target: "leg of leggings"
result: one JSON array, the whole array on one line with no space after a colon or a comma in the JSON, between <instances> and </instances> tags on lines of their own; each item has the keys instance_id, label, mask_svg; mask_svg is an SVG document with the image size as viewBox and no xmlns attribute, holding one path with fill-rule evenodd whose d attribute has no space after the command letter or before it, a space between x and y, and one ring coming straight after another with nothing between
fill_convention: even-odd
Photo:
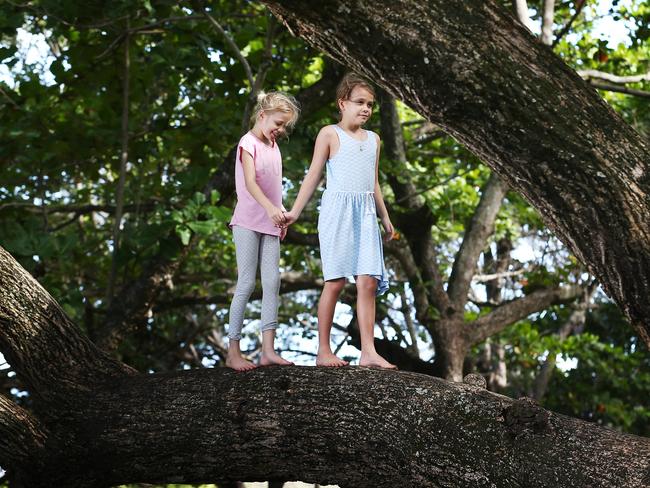
<instances>
[{"instance_id":1,"label":"leg of leggings","mask_svg":"<svg viewBox=\"0 0 650 488\"><path fill-rule=\"evenodd\" d=\"M259 256L263 296L262 294L261 328L262 332L268 330L277 328L278 314L278 306L280 282L279 262L280 258L280 244L279 237L266 234L262 236L260 247L260 258Z\"/></svg>"},{"instance_id":2,"label":"leg of leggings","mask_svg":"<svg viewBox=\"0 0 650 488\"><path fill-rule=\"evenodd\" d=\"M249 299L255 287L261 234L251 230L237 226L233 226L233 236L235 244L238 274L236 289L230 306L228 337L233 340L240 340L243 323L245 309Z\"/></svg>"}]
</instances>

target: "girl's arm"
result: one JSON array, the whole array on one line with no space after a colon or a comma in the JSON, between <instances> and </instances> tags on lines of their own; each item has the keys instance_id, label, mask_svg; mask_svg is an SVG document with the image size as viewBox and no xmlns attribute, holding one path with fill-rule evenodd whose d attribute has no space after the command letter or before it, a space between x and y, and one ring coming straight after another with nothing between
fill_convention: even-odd
<instances>
[{"instance_id":1,"label":"girl's arm","mask_svg":"<svg viewBox=\"0 0 650 488\"><path fill-rule=\"evenodd\" d=\"M375 165L376 169L374 191L374 196L377 213L387 234L386 239L391 241L395 236L394 228L390 220L385 204L379 183L378 175L380 147L380 140L378 136L376 136L377 140L377 148L376 163Z\"/></svg>"},{"instance_id":2,"label":"girl's arm","mask_svg":"<svg viewBox=\"0 0 650 488\"><path fill-rule=\"evenodd\" d=\"M268 216L276 226L281 226L284 222L284 217L281 209L275 206L267 197L256 182L256 174L254 161L252 155L247 151L243 149L241 151L241 158L244 174L246 188L251 195L266 211Z\"/></svg>"},{"instance_id":3,"label":"girl's arm","mask_svg":"<svg viewBox=\"0 0 650 488\"><path fill-rule=\"evenodd\" d=\"M297 197L290 212L284 214L288 225L297 220L319 183L321 178L324 166L329 156L330 150L330 144L334 129L328 126L321 129L316 139L311 165L298 193Z\"/></svg>"}]
</instances>

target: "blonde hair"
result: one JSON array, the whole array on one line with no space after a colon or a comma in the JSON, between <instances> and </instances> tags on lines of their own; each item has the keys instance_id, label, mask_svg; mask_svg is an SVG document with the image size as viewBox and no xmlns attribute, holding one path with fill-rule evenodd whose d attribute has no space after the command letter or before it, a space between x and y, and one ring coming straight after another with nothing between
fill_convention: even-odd
<instances>
[{"instance_id":1,"label":"blonde hair","mask_svg":"<svg viewBox=\"0 0 650 488\"><path fill-rule=\"evenodd\" d=\"M338 84L336 92L336 99L337 105L339 100L348 100L354 88L359 87L366 89L371 93L373 97L376 97L374 88L370 84L369 82L355 73L349 71Z\"/></svg>"},{"instance_id":2,"label":"blonde hair","mask_svg":"<svg viewBox=\"0 0 650 488\"><path fill-rule=\"evenodd\" d=\"M250 119L250 127L253 127L262 112L273 112L278 111L292 114L291 118L286 124L288 131L294 126L300 114L300 109L299 104L294 97L286 93L278 91L271 91L266 93L261 90L257 96L257 101Z\"/></svg>"}]
</instances>

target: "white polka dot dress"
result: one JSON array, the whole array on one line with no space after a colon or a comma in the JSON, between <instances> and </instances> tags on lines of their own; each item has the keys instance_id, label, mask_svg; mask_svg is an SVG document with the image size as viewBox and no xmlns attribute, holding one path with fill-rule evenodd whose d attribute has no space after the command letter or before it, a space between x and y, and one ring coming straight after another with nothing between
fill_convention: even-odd
<instances>
[{"instance_id":1,"label":"white polka dot dress","mask_svg":"<svg viewBox=\"0 0 650 488\"><path fill-rule=\"evenodd\" d=\"M374 197L375 174L377 139L373 132L365 130L367 138L362 141L353 138L335 124L340 144L339 151L326 162L327 174L326 189L322 196L318 227L323 274L325 280L362 275L370 275L378 280L377 295L384 294L388 287L388 281L384 263L381 235L377 219Z\"/></svg>"}]
</instances>

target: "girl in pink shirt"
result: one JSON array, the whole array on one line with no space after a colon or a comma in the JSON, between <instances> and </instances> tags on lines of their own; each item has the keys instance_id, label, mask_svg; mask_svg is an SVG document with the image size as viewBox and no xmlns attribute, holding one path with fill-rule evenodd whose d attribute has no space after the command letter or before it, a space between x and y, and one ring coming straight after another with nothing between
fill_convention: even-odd
<instances>
[{"instance_id":1,"label":"girl in pink shirt","mask_svg":"<svg viewBox=\"0 0 650 488\"><path fill-rule=\"evenodd\" d=\"M260 93L251 121L252 129L242 137L238 145L235 166L235 176L237 204L230 224L235 244L238 272L237 287L230 307L229 324L229 348L225 365L239 371L246 371L256 367L242 356L240 346L241 332L246 305L254 288L258 265L260 270L263 291L261 316L262 342L262 351L259 363L263 366L273 364L286 365L291 364L274 351L275 330L277 326L278 300L280 282L279 263L280 254L279 243L286 233L282 202L282 166L281 155L276 140L294 125L299 115L299 109L294 97L280 92Z\"/></svg>"}]
</instances>

